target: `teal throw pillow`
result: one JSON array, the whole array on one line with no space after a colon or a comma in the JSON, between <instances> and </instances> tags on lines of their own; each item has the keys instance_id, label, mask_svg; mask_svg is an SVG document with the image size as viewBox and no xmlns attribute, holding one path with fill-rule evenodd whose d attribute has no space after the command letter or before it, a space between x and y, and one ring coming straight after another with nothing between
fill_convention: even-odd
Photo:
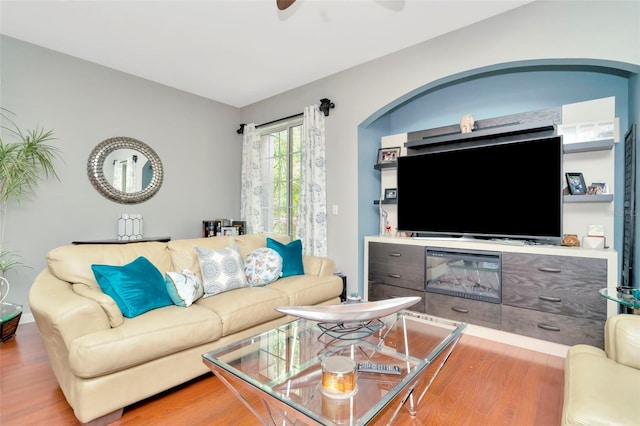
<instances>
[{"instance_id":1,"label":"teal throw pillow","mask_svg":"<svg viewBox=\"0 0 640 426\"><path fill-rule=\"evenodd\" d=\"M283 260L281 277L285 277L304 274L302 248L302 243L299 239L292 241L287 244L283 244L271 238L266 238L267 248L273 249L281 256Z\"/></svg>"},{"instance_id":2,"label":"teal throw pillow","mask_svg":"<svg viewBox=\"0 0 640 426\"><path fill-rule=\"evenodd\" d=\"M173 305L173 302L167 291L163 275L149 260L142 256L125 265L120 266L92 264L91 268L98 283L103 292L112 297L125 317L132 318L153 309Z\"/></svg>"}]
</instances>

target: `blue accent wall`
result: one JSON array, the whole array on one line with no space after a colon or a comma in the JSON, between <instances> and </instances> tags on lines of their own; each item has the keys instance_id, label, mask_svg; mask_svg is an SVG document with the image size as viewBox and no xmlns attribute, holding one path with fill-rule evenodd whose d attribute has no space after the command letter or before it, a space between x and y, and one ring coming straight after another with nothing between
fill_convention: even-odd
<instances>
[{"instance_id":1,"label":"blue accent wall","mask_svg":"<svg viewBox=\"0 0 640 426\"><path fill-rule=\"evenodd\" d=\"M379 196L380 173L372 173L381 137L389 135L422 130L459 123L460 117L465 114L471 114L477 120L530 111L558 107L567 104L614 96L616 100L616 115L620 120L621 141L631 122L638 121L638 105L640 101L637 74L623 70L598 66L561 64L557 65L524 66L516 68L497 70L489 68L474 75L466 73L458 78L452 77L431 83L382 108L363 123L359 131L359 218L359 237L378 234L378 212L371 202ZM615 188L622 188L623 174L623 147L621 143L615 152ZM614 226L616 249L620 250L622 238L622 220L617 214ZM622 208L622 190L614 194L616 211ZM361 293L366 282L361 264L360 275L364 282L359 283Z\"/></svg>"}]
</instances>

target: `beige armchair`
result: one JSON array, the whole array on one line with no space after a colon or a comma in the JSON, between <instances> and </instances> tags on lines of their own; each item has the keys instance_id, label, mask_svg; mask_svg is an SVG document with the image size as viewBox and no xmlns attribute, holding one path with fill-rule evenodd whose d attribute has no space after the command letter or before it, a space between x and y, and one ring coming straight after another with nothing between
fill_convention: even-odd
<instances>
[{"instance_id":1,"label":"beige armchair","mask_svg":"<svg viewBox=\"0 0 640 426\"><path fill-rule=\"evenodd\" d=\"M609 318L605 325L605 350L586 345L574 345L568 351L565 363L565 381L562 425L640 425L640 315L621 314Z\"/></svg>"}]
</instances>

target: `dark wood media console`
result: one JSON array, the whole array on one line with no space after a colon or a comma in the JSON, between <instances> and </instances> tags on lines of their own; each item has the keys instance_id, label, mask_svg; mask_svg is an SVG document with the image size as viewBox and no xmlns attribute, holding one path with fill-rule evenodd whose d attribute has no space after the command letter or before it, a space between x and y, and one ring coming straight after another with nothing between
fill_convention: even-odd
<instances>
[{"instance_id":1,"label":"dark wood media console","mask_svg":"<svg viewBox=\"0 0 640 426\"><path fill-rule=\"evenodd\" d=\"M602 298L597 291L605 287L616 289L617 281L617 253L613 250L593 250L555 246L527 245L514 245L490 242L447 239L423 239L376 237L365 237L365 299L371 301L404 296L421 296L423 301L411 309L441 317L566 345L584 343L603 348L605 319L619 311L617 305ZM492 251L501 253L502 262L502 295L501 304L428 292L425 286L427 268L425 251L426 247Z\"/></svg>"}]
</instances>

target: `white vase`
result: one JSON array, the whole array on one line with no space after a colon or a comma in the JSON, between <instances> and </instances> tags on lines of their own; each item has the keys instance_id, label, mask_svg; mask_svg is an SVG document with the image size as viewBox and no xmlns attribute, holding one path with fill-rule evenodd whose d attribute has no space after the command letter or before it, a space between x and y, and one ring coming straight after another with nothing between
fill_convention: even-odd
<instances>
[{"instance_id":1,"label":"white vase","mask_svg":"<svg viewBox=\"0 0 640 426\"><path fill-rule=\"evenodd\" d=\"M8 281L5 277L0 277L0 303L4 302L9 293L10 286Z\"/></svg>"}]
</instances>

